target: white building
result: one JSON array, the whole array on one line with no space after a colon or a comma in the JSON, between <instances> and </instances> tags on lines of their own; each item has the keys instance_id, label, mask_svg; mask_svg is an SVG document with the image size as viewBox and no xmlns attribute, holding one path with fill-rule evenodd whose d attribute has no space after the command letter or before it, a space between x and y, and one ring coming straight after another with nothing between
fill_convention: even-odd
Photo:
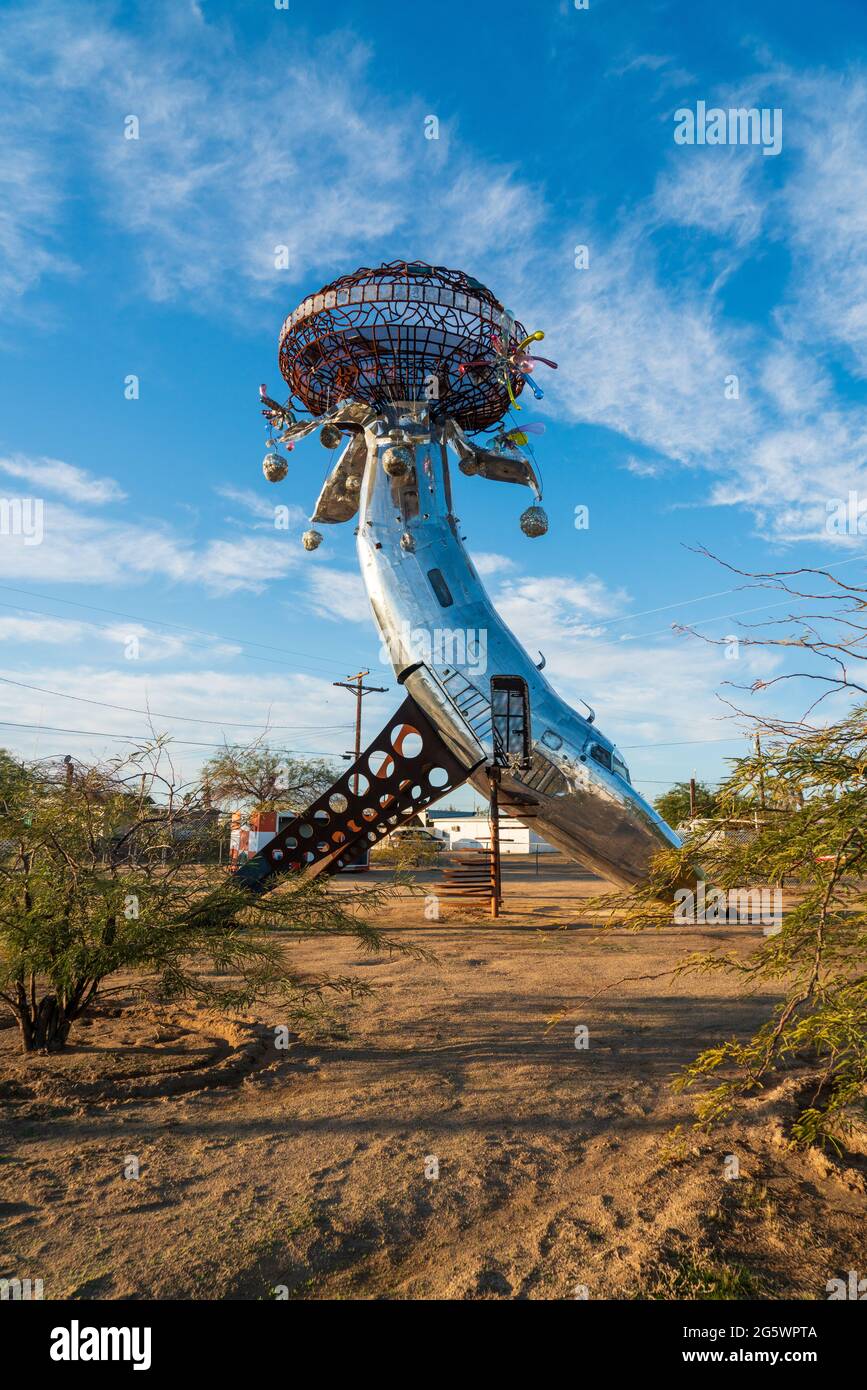
<instances>
[{"instance_id":1,"label":"white building","mask_svg":"<svg viewBox=\"0 0 867 1390\"><path fill-rule=\"evenodd\" d=\"M474 814L454 811L433 810L422 812L424 824L443 840L447 848L489 848L491 839L488 812ZM502 854L522 854L555 852L553 847L532 830L513 817L500 815L500 848Z\"/></svg>"}]
</instances>

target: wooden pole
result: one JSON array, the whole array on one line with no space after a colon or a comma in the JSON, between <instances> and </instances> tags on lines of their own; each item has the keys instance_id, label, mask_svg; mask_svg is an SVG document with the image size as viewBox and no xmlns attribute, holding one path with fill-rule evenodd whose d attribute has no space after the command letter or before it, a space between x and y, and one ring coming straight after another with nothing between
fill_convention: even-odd
<instances>
[{"instance_id":1,"label":"wooden pole","mask_svg":"<svg viewBox=\"0 0 867 1390\"><path fill-rule=\"evenodd\" d=\"M492 918L498 918L501 899L501 886L498 787L500 771L498 767L492 765L488 770L490 794L491 876L491 896L490 905Z\"/></svg>"},{"instance_id":2,"label":"wooden pole","mask_svg":"<svg viewBox=\"0 0 867 1390\"><path fill-rule=\"evenodd\" d=\"M696 813L696 782L694 777L691 777L689 785L690 803L690 817L695 819Z\"/></svg>"},{"instance_id":3,"label":"wooden pole","mask_svg":"<svg viewBox=\"0 0 867 1390\"><path fill-rule=\"evenodd\" d=\"M363 686L364 677L370 674L367 669L347 678L347 682L333 682L333 685L348 689L355 695L356 704L354 760L357 765L361 750L362 716L362 702L364 694L373 693L385 693L387 688L368 686ZM355 793L358 795L359 775L356 771L355 778Z\"/></svg>"}]
</instances>

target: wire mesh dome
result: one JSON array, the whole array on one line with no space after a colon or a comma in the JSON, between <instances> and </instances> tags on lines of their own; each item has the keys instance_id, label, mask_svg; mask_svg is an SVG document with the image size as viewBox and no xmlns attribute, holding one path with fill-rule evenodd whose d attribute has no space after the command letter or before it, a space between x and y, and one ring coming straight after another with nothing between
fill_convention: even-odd
<instances>
[{"instance_id":1,"label":"wire mesh dome","mask_svg":"<svg viewBox=\"0 0 867 1390\"><path fill-rule=\"evenodd\" d=\"M466 274L418 262L397 261L344 276L304 300L282 325L279 349L280 368L292 394L314 415L324 414L345 399L361 400L381 411L394 403L426 400L471 433L491 427L509 408L506 372L516 397L524 386L523 374L507 360L525 336L524 327L513 319L489 290Z\"/></svg>"}]
</instances>

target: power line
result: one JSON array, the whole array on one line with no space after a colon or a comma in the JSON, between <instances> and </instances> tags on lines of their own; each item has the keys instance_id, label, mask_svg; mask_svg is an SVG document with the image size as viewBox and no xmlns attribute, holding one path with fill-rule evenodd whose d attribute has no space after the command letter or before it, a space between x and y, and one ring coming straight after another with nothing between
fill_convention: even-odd
<instances>
[{"instance_id":1,"label":"power line","mask_svg":"<svg viewBox=\"0 0 867 1390\"><path fill-rule=\"evenodd\" d=\"M144 617L80 602L43 594L10 586L0 585L0 591L16 593L46 601L145 624L154 627L165 627L182 632L205 637L212 641L232 642L242 646L251 646L288 655L299 656L336 669L343 669L343 664L306 652L293 650L204 630L163 620ZM2 606L44 617L57 616L15 605L2 603ZM250 658L264 660L268 658Z\"/></svg>"},{"instance_id":2,"label":"power line","mask_svg":"<svg viewBox=\"0 0 867 1390\"><path fill-rule=\"evenodd\" d=\"M66 699L124 712L130 712L144 715L149 718L166 719L212 725L218 727L224 727L260 729L302 731L312 730L337 732L352 727L351 723L327 725L320 724L306 725L288 725L268 724L264 721L257 723L247 723L229 720L216 720L160 713L152 710L135 708L74 695L31 684L0 675L0 682L10 685Z\"/></svg>"},{"instance_id":3,"label":"power line","mask_svg":"<svg viewBox=\"0 0 867 1390\"><path fill-rule=\"evenodd\" d=\"M748 733L719 738L696 740L658 742L636 745L617 745L623 750L631 750L660 747L673 747L694 746L736 741L749 737Z\"/></svg>"},{"instance_id":4,"label":"power line","mask_svg":"<svg viewBox=\"0 0 867 1390\"><path fill-rule=\"evenodd\" d=\"M605 627L631 619L647 616L719 597L741 592L757 585L741 584L728 589L677 601L657 607L597 622L594 626ZM826 570L839 568L865 558L867 552L860 552L856 556L837 561L831 561L821 567ZM769 604L762 607L783 606L778 604ZM743 612L761 611L758 609L748 609ZM789 596L784 602L790 602L793 595Z\"/></svg>"},{"instance_id":5,"label":"power line","mask_svg":"<svg viewBox=\"0 0 867 1390\"><path fill-rule=\"evenodd\" d=\"M21 729L31 731L61 733L71 735L79 735L130 743L148 743L152 736L145 734L132 736L113 734L107 731L91 730L81 730L41 724L18 723L10 721L0 721L0 727ZM171 745L188 746L219 749L232 748L247 748L249 744L209 743L171 738ZM313 756L333 758L339 756L334 751L289 749L284 751L305 756Z\"/></svg>"}]
</instances>

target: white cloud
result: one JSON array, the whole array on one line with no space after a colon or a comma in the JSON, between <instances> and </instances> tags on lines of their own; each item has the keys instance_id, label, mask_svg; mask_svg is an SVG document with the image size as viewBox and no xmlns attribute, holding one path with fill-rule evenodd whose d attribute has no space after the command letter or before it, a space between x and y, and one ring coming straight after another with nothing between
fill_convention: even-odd
<instances>
[{"instance_id":1,"label":"white cloud","mask_svg":"<svg viewBox=\"0 0 867 1390\"><path fill-rule=\"evenodd\" d=\"M544 580L518 576L499 589L496 596L498 609L531 654L541 648L546 659L545 673L568 702L590 701L597 712L599 726L606 735L624 744L718 740L732 732L724 721L725 709L713 696L725 679L748 685L757 675L766 676L780 667L780 658L772 652L741 645L737 661L727 659L723 649L686 637L617 636L607 620L626 612L630 597L623 591L612 591L593 575L582 580L552 576ZM678 765L671 749L665 749L660 763L673 781L672 766ZM648 751L637 760L652 771L654 758ZM725 619L721 619L720 633L729 631ZM694 760L696 752L682 755Z\"/></svg>"},{"instance_id":2,"label":"white cloud","mask_svg":"<svg viewBox=\"0 0 867 1390\"><path fill-rule=\"evenodd\" d=\"M220 485L216 489L218 495L234 504L239 509L255 519L256 529L275 529L276 512L278 508L286 507L286 519L290 527L303 526L307 520L306 514L300 506L293 504L285 504L276 493L273 502L250 488L237 488L231 485ZM237 516L232 516L231 521L237 521Z\"/></svg>"},{"instance_id":3,"label":"white cloud","mask_svg":"<svg viewBox=\"0 0 867 1390\"><path fill-rule=\"evenodd\" d=\"M507 573L515 568L515 562L507 556L494 552L476 552L472 557L475 567L480 576L494 576Z\"/></svg>"},{"instance_id":4,"label":"white cloud","mask_svg":"<svg viewBox=\"0 0 867 1390\"><path fill-rule=\"evenodd\" d=\"M60 221L66 142L71 140L97 194L101 216L135 241L146 290L154 299L231 312L249 311L250 295L291 297L291 285L308 285L325 271L356 261L387 238L417 253L463 262L494 252L500 264L520 251L540 215L533 193L507 168L495 168L460 151L444 122L438 142L424 139L425 108L420 102L388 99L368 46L346 31L316 39L292 35L292 62L281 64L275 81L270 39L239 62L225 26L170 5L157 7L153 26L125 34L94 11L56 6L38 12L10 11L0 20L0 76L5 82L9 148L34 148L32 107L39 109L39 186L51 189L50 207L31 207L25 190L13 205L9 252L24 264L14 271L19 291L39 279L49 255L42 228ZM123 138L127 113L139 121L139 139ZM287 247L289 271L275 269L275 248Z\"/></svg>"},{"instance_id":5,"label":"white cloud","mask_svg":"<svg viewBox=\"0 0 867 1390\"><path fill-rule=\"evenodd\" d=\"M12 654L15 644L44 644L72 649L83 644L90 650L104 644L108 658L140 659L146 662L165 661L184 657L189 660L199 651L207 661L220 657L231 658L241 654L242 648L235 644L217 639L204 639L192 634L165 632L134 619L109 623L35 614L22 617L0 615L0 639L4 644L4 660L7 665L15 665L20 658L18 652ZM136 639L137 658L126 657L127 651L132 645L132 639Z\"/></svg>"},{"instance_id":6,"label":"white cloud","mask_svg":"<svg viewBox=\"0 0 867 1390\"><path fill-rule=\"evenodd\" d=\"M623 466L629 472L639 477L648 478L658 477L662 471L662 464L639 458L634 455L630 455Z\"/></svg>"},{"instance_id":7,"label":"white cloud","mask_svg":"<svg viewBox=\"0 0 867 1390\"><path fill-rule=\"evenodd\" d=\"M779 196L794 257L792 292L785 318L786 330L810 348L817 342L840 344L850 355L850 363L861 376L867 376L867 263L862 252L867 229L867 167L863 156L867 135L867 74L851 69L844 74L788 76L787 85L792 97L785 140L795 146L798 156Z\"/></svg>"},{"instance_id":8,"label":"white cloud","mask_svg":"<svg viewBox=\"0 0 867 1390\"><path fill-rule=\"evenodd\" d=\"M590 575L583 580L552 576L541 577L523 576L505 580L496 591L495 598L498 610L504 619L529 649L533 650L548 640L583 640L598 630L598 621L621 611L627 597L624 591L612 591L596 576Z\"/></svg>"},{"instance_id":9,"label":"white cloud","mask_svg":"<svg viewBox=\"0 0 867 1390\"><path fill-rule=\"evenodd\" d=\"M303 554L299 542L285 531L275 532L272 538L250 534L229 538L215 538L203 546L174 533L166 524L112 519L48 499L42 506L42 542L33 545L34 529L15 535L13 526L6 526L0 536L0 578L48 582L72 582L111 585L136 583L155 577L202 585L214 594L242 591L261 593L271 581L284 577L298 565Z\"/></svg>"},{"instance_id":10,"label":"white cloud","mask_svg":"<svg viewBox=\"0 0 867 1390\"><path fill-rule=\"evenodd\" d=\"M693 465L729 456L733 448L747 441L757 426L755 406L745 391L739 401L725 400L725 378L749 358L749 335L745 329L723 325L718 307L705 286L688 280L664 284L641 218L628 223L610 239L592 238L589 270L576 271L553 287L548 306L537 306L532 321L557 323L557 339L569 347L559 353L560 370L545 377L551 405L571 419L604 425L679 462Z\"/></svg>"},{"instance_id":11,"label":"white cloud","mask_svg":"<svg viewBox=\"0 0 867 1390\"><path fill-rule=\"evenodd\" d=\"M117 584L121 582L134 582L158 575L178 581L196 573L192 547L174 537L168 529L161 526L110 520L90 515L59 502L47 501L44 506L44 538L41 544L29 545L25 536L0 535L0 577L28 579L32 581Z\"/></svg>"},{"instance_id":12,"label":"white cloud","mask_svg":"<svg viewBox=\"0 0 867 1390\"><path fill-rule=\"evenodd\" d=\"M73 502L82 502L96 505L125 499L126 495L116 481L110 478L95 478L85 470L60 460L47 457L36 457L17 454L8 457L0 457L0 472L33 485L33 489L38 495L43 491L57 494Z\"/></svg>"},{"instance_id":13,"label":"white cloud","mask_svg":"<svg viewBox=\"0 0 867 1390\"><path fill-rule=\"evenodd\" d=\"M317 615L330 621L344 621L369 624L371 619L370 607L363 581L357 572L341 570L321 562L314 562L307 576L307 604Z\"/></svg>"},{"instance_id":14,"label":"white cloud","mask_svg":"<svg viewBox=\"0 0 867 1390\"><path fill-rule=\"evenodd\" d=\"M661 225L667 224L704 231L740 245L753 240L762 228L765 215L765 206L758 177L763 172L761 151L732 147L680 147L659 176L651 202L652 216Z\"/></svg>"},{"instance_id":15,"label":"white cloud","mask_svg":"<svg viewBox=\"0 0 867 1390\"><path fill-rule=\"evenodd\" d=\"M630 457L626 469L644 477L668 459L708 474L708 502L751 512L758 535L776 541L852 542L824 531L827 502L853 489L867 497L867 414L858 385L847 390L846 369L867 375L867 272L858 255L867 225L867 176L859 151L867 138L867 76L854 68L843 75L794 76L784 70L759 76L742 90L714 95L723 106L763 104L765 90L785 109L785 163L773 174L757 149L672 147L649 200L625 209L614 231L588 229L581 237L591 245L589 270L549 275L545 300L536 299L534 321L557 323L557 338L569 344L558 373L546 377L550 407L572 419L606 426L663 456L659 465ZM727 312L724 287L749 257L772 254L778 245L791 257L792 271L773 311L751 321ZM737 399L725 387L737 377Z\"/></svg>"},{"instance_id":16,"label":"white cloud","mask_svg":"<svg viewBox=\"0 0 867 1390\"><path fill-rule=\"evenodd\" d=\"M27 757L70 751L83 760L115 755L132 746L118 737L131 735L145 742L154 734L169 733L175 740L170 753L181 777L189 777L215 749L190 744L219 745L224 741L246 743L262 737L269 743L298 751L339 756L349 744L353 720L352 705L345 692L333 689L330 678L261 670L252 682L248 671L230 672L214 668L161 672L141 669L136 663L119 660L108 670L87 665L39 666L24 679L46 689L105 703L95 705L0 684L0 745ZM96 731L92 737L10 728L12 723ZM151 717L105 706L122 705L131 710L153 710ZM207 690L207 706L203 707L202 691ZM201 724L202 716L216 723ZM185 719L169 719L168 712ZM374 722L379 710L369 715Z\"/></svg>"},{"instance_id":17,"label":"white cloud","mask_svg":"<svg viewBox=\"0 0 867 1390\"><path fill-rule=\"evenodd\" d=\"M300 557L298 544L286 539L268 539L250 536L237 540L214 540L209 543L197 563L201 580L212 592L225 593L241 591L260 593L273 581L284 577L298 565Z\"/></svg>"},{"instance_id":18,"label":"white cloud","mask_svg":"<svg viewBox=\"0 0 867 1390\"><path fill-rule=\"evenodd\" d=\"M0 640L9 645L17 642L40 643L65 646L77 643L92 631L89 624L59 618L25 617L4 617L0 618Z\"/></svg>"}]
</instances>

